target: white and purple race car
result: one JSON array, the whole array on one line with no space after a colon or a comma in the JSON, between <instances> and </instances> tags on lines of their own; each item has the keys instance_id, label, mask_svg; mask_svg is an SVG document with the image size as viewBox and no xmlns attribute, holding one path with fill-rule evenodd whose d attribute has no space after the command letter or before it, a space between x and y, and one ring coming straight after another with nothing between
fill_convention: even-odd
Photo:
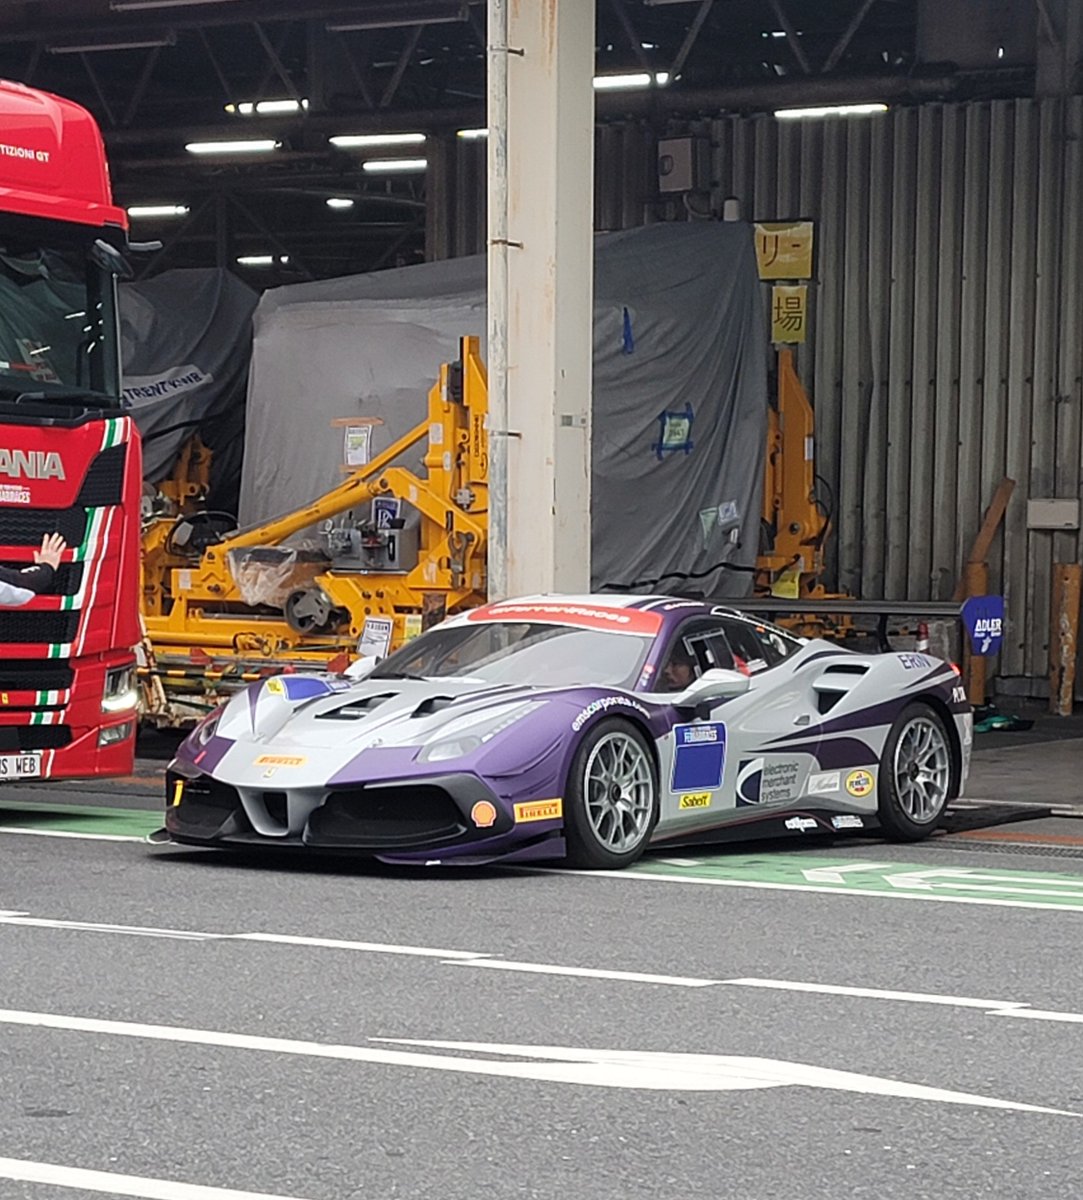
<instances>
[{"instance_id":1,"label":"white and purple race car","mask_svg":"<svg viewBox=\"0 0 1083 1200\"><path fill-rule=\"evenodd\" d=\"M917 840L936 830L948 802L962 793L972 747L972 714L955 667L923 653L856 653L825 641L801 639L732 608L673 597L535 596L487 605L442 622L375 665L351 668L352 676L286 674L251 685L204 720L182 744L167 774L167 829L174 842L215 847L295 846L421 865L564 859L583 868L618 868L633 862L648 848L748 838L875 830L895 840Z\"/></svg>"}]
</instances>

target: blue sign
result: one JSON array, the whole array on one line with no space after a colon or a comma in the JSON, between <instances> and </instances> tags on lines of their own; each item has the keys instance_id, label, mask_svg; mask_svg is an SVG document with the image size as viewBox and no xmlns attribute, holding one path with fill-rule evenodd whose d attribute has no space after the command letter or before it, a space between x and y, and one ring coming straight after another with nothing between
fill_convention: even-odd
<instances>
[{"instance_id":1,"label":"blue sign","mask_svg":"<svg viewBox=\"0 0 1083 1200\"><path fill-rule=\"evenodd\" d=\"M982 596L971 598L964 603L962 610L962 618L970 639L972 651L976 656L992 656L998 652L1003 636L1003 627L1005 612L1004 598L1000 596Z\"/></svg>"},{"instance_id":2,"label":"blue sign","mask_svg":"<svg viewBox=\"0 0 1083 1200\"><path fill-rule=\"evenodd\" d=\"M698 723L687 725L678 725L674 728L675 744L675 757L672 784L672 790L677 792L716 789L721 785L725 762L726 744L726 726L721 723Z\"/></svg>"}]
</instances>

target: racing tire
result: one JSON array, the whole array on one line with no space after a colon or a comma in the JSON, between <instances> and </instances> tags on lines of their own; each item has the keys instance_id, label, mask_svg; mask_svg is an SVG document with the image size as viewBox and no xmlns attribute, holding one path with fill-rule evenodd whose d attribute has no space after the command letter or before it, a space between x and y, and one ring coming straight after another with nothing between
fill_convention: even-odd
<instances>
[{"instance_id":1,"label":"racing tire","mask_svg":"<svg viewBox=\"0 0 1083 1200\"><path fill-rule=\"evenodd\" d=\"M951 738L944 721L934 709L923 703L911 703L904 708L891 727L881 758L878 791L878 818L884 833L890 840L908 842L921 840L936 831L952 793L953 759Z\"/></svg>"},{"instance_id":2,"label":"racing tire","mask_svg":"<svg viewBox=\"0 0 1083 1200\"><path fill-rule=\"evenodd\" d=\"M579 743L572 761L565 791L565 815L566 861L572 866L591 869L620 869L639 859L648 843L659 816L658 770L648 741L636 726L625 720L610 718L597 722Z\"/></svg>"}]
</instances>

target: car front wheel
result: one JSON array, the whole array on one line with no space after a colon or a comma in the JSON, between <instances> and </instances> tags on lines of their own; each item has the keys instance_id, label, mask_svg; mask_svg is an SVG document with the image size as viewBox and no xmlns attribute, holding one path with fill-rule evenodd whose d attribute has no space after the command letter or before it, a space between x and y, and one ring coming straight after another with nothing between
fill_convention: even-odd
<instances>
[{"instance_id":1,"label":"car front wheel","mask_svg":"<svg viewBox=\"0 0 1083 1200\"><path fill-rule=\"evenodd\" d=\"M611 869L625 867L641 857L658 817L658 782L653 756L646 738L635 726L623 720L613 719L600 721L585 735L573 758L566 790L565 829L568 862L575 866L596 869Z\"/></svg>"},{"instance_id":2,"label":"car front wheel","mask_svg":"<svg viewBox=\"0 0 1083 1200\"><path fill-rule=\"evenodd\" d=\"M886 743L881 761L879 785L879 820L884 831L892 840L913 841L926 837L936 829L951 796L952 756L949 734L941 717L925 704L915 703L907 706L894 722Z\"/></svg>"}]
</instances>

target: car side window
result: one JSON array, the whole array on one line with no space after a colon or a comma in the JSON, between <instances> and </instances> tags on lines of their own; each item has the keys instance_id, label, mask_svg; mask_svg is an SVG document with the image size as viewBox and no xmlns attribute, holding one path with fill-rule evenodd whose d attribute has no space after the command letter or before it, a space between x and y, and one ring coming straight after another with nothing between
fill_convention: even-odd
<instances>
[{"instance_id":1,"label":"car side window","mask_svg":"<svg viewBox=\"0 0 1083 1200\"><path fill-rule=\"evenodd\" d=\"M724 622L726 634L735 654L739 656L752 674L775 665L796 652L802 643L789 637L773 627L730 618Z\"/></svg>"},{"instance_id":2,"label":"car side window","mask_svg":"<svg viewBox=\"0 0 1083 1200\"><path fill-rule=\"evenodd\" d=\"M681 691L707 670L717 668L733 669L734 658L720 624L716 621L695 620L683 625L671 645L660 667L655 688L660 691Z\"/></svg>"}]
</instances>

